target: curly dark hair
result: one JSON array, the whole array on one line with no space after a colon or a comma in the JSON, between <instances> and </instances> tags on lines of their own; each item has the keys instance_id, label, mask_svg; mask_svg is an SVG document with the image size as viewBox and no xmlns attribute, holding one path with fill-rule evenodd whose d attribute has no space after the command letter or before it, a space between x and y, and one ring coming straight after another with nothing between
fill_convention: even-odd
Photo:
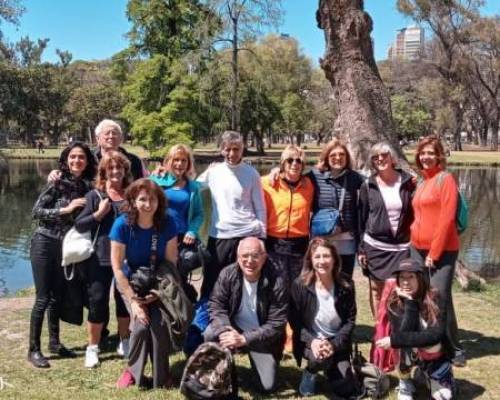
<instances>
[{"instance_id":1,"label":"curly dark hair","mask_svg":"<svg viewBox=\"0 0 500 400\"><path fill-rule=\"evenodd\" d=\"M149 196L156 197L158 201L158 206L153 216L153 224L155 229L159 231L161 230L166 219L165 217L165 213L167 205L167 200L162 189L154 182L146 178L141 178L132 183L125 191L125 201L121 209L127 216L128 224L131 226L137 224L138 215L138 211L135 206L134 203L139 194L143 190L147 192Z\"/></svg>"},{"instance_id":2,"label":"curly dark hair","mask_svg":"<svg viewBox=\"0 0 500 400\"><path fill-rule=\"evenodd\" d=\"M430 286L430 280L423 272L414 272L417 276L418 286L418 290L415 296L415 300L417 300L422 318L430 325L434 325L437 323L440 310L437 304L438 292ZM395 315L400 315L404 309L402 300L394 289L389 295L387 303L387 308L389 312ZM399 273L396 276L397 284L399 287Z\"/></svg>"},{"instance_id":3,"label":"curly dark hair","mask_svg":"<svg viewBox=\"0 0 500 400\"><path fill-rule=\"evenodd\" d=\"M314 237L309 243L308 248L304 257L304 261L300 277L304 285L308 286L314 282L315 282L316 277L314 269L312 265L312 256L314 251L319 247L324 247L330 250L333 260L332 278L335 284L339 284L343 286L348 286L347 281L340 275L341 265L341 259L334 244L326 239L321 237Z\"/></svg>"},{"instance_id":4,"label":"curly dark hair","mask_svg":"<svg viewBox=\"0 0 500 400\"><path fill-rule=\"evenodd\" d=\"M90 149L85 143L76 141L77 142L73 142L63 149L59 158L59 168L63 175L64 176L70 176L72 175L69 169L68 162L68 158L69 154L74 148L78 148L82 149L86 156L87 165L82 174L80 178L90 181L94 180L97 170L97 161Z\"/></svg>"}]
</instances>

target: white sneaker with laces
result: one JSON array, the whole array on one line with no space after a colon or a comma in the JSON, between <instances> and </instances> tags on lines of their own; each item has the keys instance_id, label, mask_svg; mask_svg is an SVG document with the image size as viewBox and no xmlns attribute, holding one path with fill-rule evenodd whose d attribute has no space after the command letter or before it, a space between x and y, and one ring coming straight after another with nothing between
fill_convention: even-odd
<instances>
[{"instance_id":1,"label":"white sneaker with laces","mask_svg":"<svg viewBox=\"0 0 500 400\"><path fill-rule=\"evenodd\" d=\"M99 349L98 345L88 345L86 349L85 360L84 366L87 368L93 368L99 365L99 359L98 357Z\"/></svg>"},{"instance_id":2,"label":"white sneaker with laces","mask_svg":"<svg viewBox=\"0 0 500 400\"><path fill-rule=\"evenodd\" d=\"M397 400L413 400L413 394L415 391L415 387L413 384L410 379L400 379L399 381L398 394Z\"/></svg>"},{"instance_id":3,"label":"white sneaker with laces","mask_svg":"<svg viewBox=\"0 0 500 400\"><path fill-rule=\"evenodd\" d=\"M129 338L126 338L121 340L117 348L117 353L121 356L125 358L128 358L129 350Z\"/></svg>"}]
</instances>

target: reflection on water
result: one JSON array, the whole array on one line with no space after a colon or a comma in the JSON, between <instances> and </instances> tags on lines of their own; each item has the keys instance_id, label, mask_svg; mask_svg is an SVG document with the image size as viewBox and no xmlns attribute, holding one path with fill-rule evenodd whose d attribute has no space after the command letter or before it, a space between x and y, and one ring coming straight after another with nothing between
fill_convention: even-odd
<instances>
[{"instance_id":1,"label":"reflection on water","mask_svg":"<svg viewBox=\"0 0 500 400\"><path fill-rule=\"evenodd\" d=\"M38 195L46 181L46 176L56 165L56 161L44 160L37 161L29 160L13 160L8 163L7 169L0 169L0 296L32 285L31 265L29 261L29 242L35 225L31 217L31 209Z\"/></svg>"},{"instance_id":2,"label":"reflection on water","mask_svg":"<svg viewBox=\"0 0 500 400\"><path fill-rule=\"evenodd\" d=\"M469 227L461 236L461 256L470 268L486 278L498 278L500 274L500 176L500 169L496 168L482 169L469 169L462 168L453 170L459 181L460 189L467 199L470 207L469 222Z\"/></svg>"},{"instance_id":3,"label":"reflection on water","mask_svg":"<svg viewBox=\"0 0 500 400\"><path fill-rule=\"evenodd\" d=\"M35 225L31 217L31 209L40 191L44 185L48 174L56 165L56 161L11 160L7 169L0 167L0 296L32 285L31 266L29 260L29 241ZM495 278L500 276L500 234L498 230L500 226L500 169L469 169L461 168L452 170L459 180L461 190L465 195L470 205L470 226L461 237L462 247L461 256L470 268L487 278ZM267 172L270 167L265 167Z\"/></svg>"}]
</instances>

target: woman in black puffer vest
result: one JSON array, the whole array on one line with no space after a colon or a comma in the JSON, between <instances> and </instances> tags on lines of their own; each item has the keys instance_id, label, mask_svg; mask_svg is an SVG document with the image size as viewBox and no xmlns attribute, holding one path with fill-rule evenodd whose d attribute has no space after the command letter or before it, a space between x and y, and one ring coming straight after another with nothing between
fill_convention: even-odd
<instances>
[{"instance_id":1,"label":"woman in black puffer vest","mask_svg":"<svg viewBox=\"0 0 500 400\"><path fill-rule=\"evenodd\" d=\"M359 243L358 218L358 193L361 186L364 181L364 177L352 169L351 157L346 145L338 139L332 139L325 147L320 155L319 162L308 174L315 188L313 207L313 217L320 209L331 208L340 210L340 224L337 229L328 236L329 241L333 242L341 258L341 271L352 279L356 251Z\"/></svg>"}]
</instances>

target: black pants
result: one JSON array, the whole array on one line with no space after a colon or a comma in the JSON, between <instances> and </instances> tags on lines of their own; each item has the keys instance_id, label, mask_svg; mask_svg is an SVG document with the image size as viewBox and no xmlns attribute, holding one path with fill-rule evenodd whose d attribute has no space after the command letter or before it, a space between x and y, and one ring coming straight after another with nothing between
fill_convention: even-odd
<instances>
[{"instance_id":1,"label":"black pants","mask_svg":"<svg viewBox=\"0 0 500 400\"><path fill-rule=\"evenodd\" d=\"M446 320L447 326L446 330L448 339L455 353L462 351L463 349L459 342L458 335L458 326L452 298L452 284L454 276L455 265L458 255L458 251L445 251L440 258L435 264L435 268L429 269L431 286L437 290L440 297L444 299L446 303L446 308L447 316ZM428 254L428 250L420 250L411 246L411 257L423 264L425 263L425 258Z\"/></svg>"},{"instance_id":2,"label":"black pants","mask_svg":"<svg viewBox=\"0 0 500 400\"><path fill-rule=\"evenodd\" d=\"M268 258L272 263L278 275L282 277L289 288L294 280L300 275L303 266L305 253L306 253L309 242L308 237L293 238L287 239L279 239L271 237L268 237L265 242Z\"/></svg>"},{"instance_id":3,"label":"black pants","mask_svg":"<svg viewBox=\"0 0 500 400\"><path fill-rule=\"evenodd\" d=\"M61 299L64 282L63 270L61 266L62 248L62 244L61 240L50 238L36 232L31 239L30 256L36 295L34 305L31 313L29 347L29 351L40 351L40 340L44 316L46 309L48 317L49 341L51 345L57 345L59 342L59 306Z\"/></svg>"},{"instance_id":4,"label":"black pants","mask_svg":"<svg viewBox=\"0 0 500 400\"><path fill-rule=\"evenodd\" d=\"M341 268L342 273L346 274L350 279L352 279L355 262L355 254L351 254L347 255L340 255L342 265Z\"/></svg>"},{"instance_id":5,"label":"black pants","mask_svg":"<svg viewBox=\"0 0 500 400\"><path fill-rule=\"evenodd\" d=\"M112 266L102 265L94 254L90 259L86 261L82 271L84 274L88 303L88 322L95 323L103 323L107 325L109 318L109 306L110 292L113 275ZM114 288L114 294L116 305L116 316L125 318L129 316L120 294Z\"/></svg>"},{"instance_id":6,"label":"black pants","mask_svg":"<svg viewBox=\"0 0 500 400\"><path fill-rule=\"evenodd\" d=\"M239 242L244 238L218 239L210 236L208 240L207 249L211 256L211 261L209 265L205 266L203 273L203 281L201 289L201 297L209 297L221 270L226 266L235 262L237 258L237 249Z\"/></svg>"},{"instance_id":7,"label":"black pants","mask_svg":"<svg viewBox=\"0 0 500 400\"><path fill-rule=\"evenodd\" d=\"M306 348L303 356L309 361L306 368L310 373L317 373L320 371L324 371L329 379L329 382L334 393L342 397L348 397L356 393L357 387L356 380L352 371L349 355L348 353L335 353L329 358L321 360L316 359L310 349Z\"/></svg>"}]
</instances>

